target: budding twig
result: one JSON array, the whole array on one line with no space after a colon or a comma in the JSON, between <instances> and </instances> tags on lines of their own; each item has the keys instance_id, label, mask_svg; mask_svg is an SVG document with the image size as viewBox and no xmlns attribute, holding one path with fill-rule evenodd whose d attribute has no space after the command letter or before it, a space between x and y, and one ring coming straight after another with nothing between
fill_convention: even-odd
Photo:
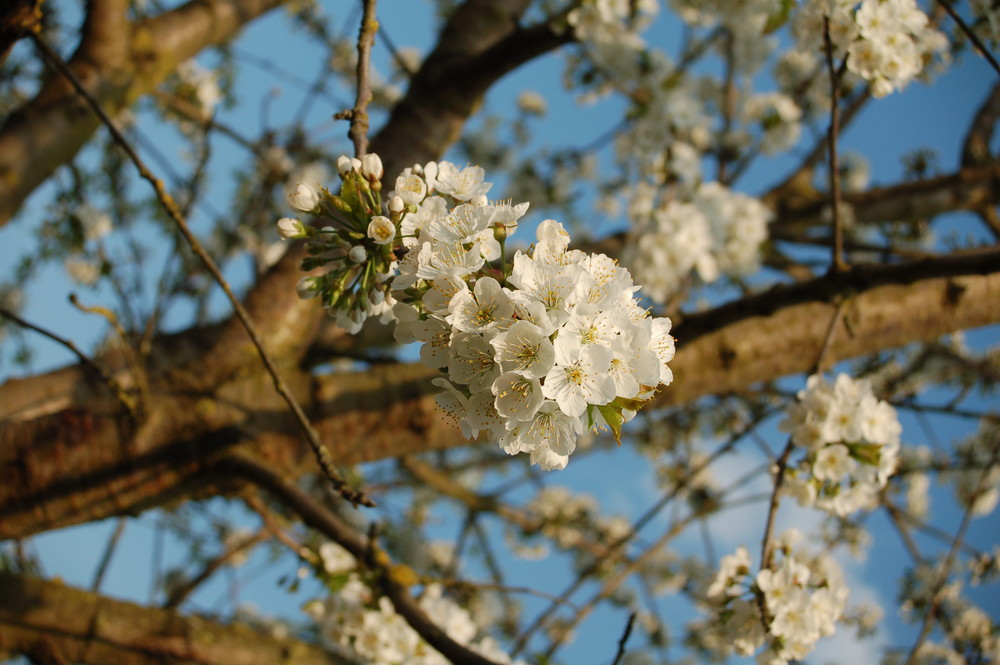
<instances>
[{"instance_id":1,"label":"budding twig","mask_svg":"<svg viewBox=\"0 0 1000 665\"><path fill-rule=\"evenodd\" d=\"M370 71L371 51L379 24L375 16L376 0L363 0L364 7L358 39L357 94L354 108L335 114L334 119L347 119L351 122L348 135L354 146L356 157L360 158L367 153L369 121L367 107L372 98L370 79Z\"/></svg>"}]
</instances>

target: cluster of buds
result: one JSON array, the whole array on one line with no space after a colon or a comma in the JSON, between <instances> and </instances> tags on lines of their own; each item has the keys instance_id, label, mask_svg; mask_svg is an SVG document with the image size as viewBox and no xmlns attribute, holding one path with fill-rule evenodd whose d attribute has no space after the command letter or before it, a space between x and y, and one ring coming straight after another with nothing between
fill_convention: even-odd
<instances>
[{"instance_id":1,"label":"cluster of buds","mask_svg":"<svg viewBox=\"0 0 1000 665\"><path fill-rule=\"evenodd\" d=\"M340 194L334 195L326 189L310 183L300 183L288 195L288 203L296 211L314 216L326 225L320 227L305 224L299 219L287 217L278 221L278 234L285 239L305 239L308 256L302 261L302 270L314 273L299 280L298 291L302 298L320 297L323 305L345 331L357 333L368 316L378 316L385 322L392 320L392 307L395 303L389 288L389 280L394 275L397 264L393 249L397 243L398 229L403 212L402 198L391 197L384 208L381 194L384 169L380 158L373 153L360 159L341 156L338 162L338 172L342 181Z\"/></svg>"}]
</instances>

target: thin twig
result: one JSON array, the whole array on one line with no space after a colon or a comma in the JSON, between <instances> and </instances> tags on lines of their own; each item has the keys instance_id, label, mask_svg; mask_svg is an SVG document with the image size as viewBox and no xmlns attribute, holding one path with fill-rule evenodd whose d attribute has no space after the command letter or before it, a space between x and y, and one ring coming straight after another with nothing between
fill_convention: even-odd
<instances>
[{"instance_id":1,"label":"thin twig","mask_svg":"<svg viewBox=\"0 0 1000 665\"><path fill-rule=\"evenodd\" d=\"M834 241L833 246L833 261L832 270L839 272L848 269L843 254L843 221L841 215L841 183L837 147L840 120L839 113L840 91L840 81L834 61L832 40L830 34L830 18L824 14L823 20L826 63L830 81L831 103L830 124L828 137L829 177Z\"/></svg>"},{"instance_id":2,"label":"thin twig","mask_svg":"<svg viewBox=\"0 0 1000 665\"><path fill-rule=\"evenodd\" d=\"M117 144L124 150L139 171L141 177L149 182L154 189L159 202L175 224L187 243L228 297L236 315L247 332L273 382L275 389L291 410L312 449L321 469L341 496L355 505L375 506L374 502L363 492L351 489L335 468L329 451L322 443L301 407L290 391L264 346L247 312L232 290L214 261L202 246L187 224L172 196L167 192L161 180L154 176L100 105L86 89L61 58L39 35L32 34L31 38L39 50L72 84L76 90L87 102L105 125Z\"/></svg>"},{"instance_id":3,"label":"thin twig","mask_svg":"<svg viewBox=\"0 0 1000 665\"><path fill-rule=\"evenodd\" d=\"M10 319L20 326L38 333L65 347L75 355L83 366L97 377L108 389L114 397L128 413L133 422L137 416L135 400L108 371L81 351L72 341L31 323L5 308L0 307L0 316Z\"/></svg>"},{"instance_id":4,"label":"thin twig","mask_svg":"<svg viewBox=\"0 0 1000 665\"><path fill-rule=\"evenodd\" d=\"M411 69L409 65L404 59L395 43L391 38L387 31L380 24L378 30L378 34L382 39L387 49L399 68L406 74L408 78L412 78L417 72Z\"/></svg>"},{"instance_id":5,"label":"thin twig","mask_svg":"<svg viewBox=\"0 0 1000 665\"><path fill-rule=\"evenodd\" d=\"M270 531L265 527L254 534L249 535L223 550L220 554L207 562L198 574L170 590L168 597L162 606L166 609L174 609L178 607L200 586L219 570L234 559L238 555L244 551L270 538Z\"/></svg>"},{"instance_id":6,"label":"thin twig","mask_svg":"<svg viewBox=\"0 0 1000 665\"><path fill-rule=\"evenodd\" d=\"M575 612L580 611L576 605L555 595L531 587L511 585L500 583L491 583L454 579L430 579L443 586L459 590L496 591L505 594L521 594L533 596L563 605Z\"/></svg>"},{"instance_id":7,"label":"thin twig","mask_svg":"<svg viewBox=\"0 0 1000 665\"><path fill-rule=\"evenodd\" d=\"M367 153L369 121L367 107L372 98L370 79L370 67L371 51L379 25L375 15L376 0L363 0L364 8L358 40L357 87L357 94L354 108L334 115L335 119L350 119L348 135L354 145L355 156L359 158Z\"/></svg>"},{"instance_id":8,"label":"thin twig","mask_svg":"<svg viewBox=\"0 0 1000 665\"><path fill-rule=\"evenodd\" d=\"M843 297L838 297L834 312L824 336L823 342L812 372L811 374L823 373L825 366L825 359L829 352L836 328L842 317L845 304L847 300Z\"/></svg>"},{"instance_id":9,"label":"thin twig","mask_svg":"<svg viewBox=\"0 0 1000 665\"><path fill-rule=\"evenodd\" d=\"M973 517L973 506L976 500L986 488L993 467L1000 457L1000 442L995 446L989 459L982 469L974 489L964 509L961 521L948 552L940 567L940 572L931 592L931 598L923 619L919 635L910 652L905 665L915 665L921 647L929 635L935 618L943 598L942 591L948 579L950 570L963 544L965 534Z\"/></svg>"},{"instance_id":10,"label":"thin twig","mask_svg":"<svg viewBox=\"0 0 1000 665\"><path fill-rule=\"evenodd\" d=\"M93 593L99 593L104 577L109 566L114 552L126 526L126 518L122 517L117 520L114 530L110 536L92 582L90 590Z\"/></svg>"},{"instance_id":11,"label":"thin twig","mask_svg":"<svg viewBox=\"0 0 1000 665\"><path fill-rule=\"evenodd\" d=\"M780 495L787 469L788 460L795 446L790 436L788 441L781 455L776 463L774 485L767 516L761 550L761 570L770 567L772 551L771 543L776 515L780 500ZM837 301L835 310L829 324L812 373L821 373L838 323L841 319L846 300L842 298Z\"/></svg>"},{"instance_id":12,"label":"thin twig","mask_svg":"<svg viewBox=\"0 0 1000 665\"><path fill-rule=\"evenodd\" d=\"M905 548L909 554L914 564L920 563L923 558L912 536L904 523L904 517L900 508L887 499L883 499L883 504L888 514L893 525L896 529Z\"/></svg>"},{"instance_id":13,"label":"thin twig","mask_svg":"<svg viewBox=\"0 0 1000 665\"><path fill-rule=\"evenodd\" d=\"M637 615L634 611L629 616L624 630L619 640L616 655L611 665L619 665L625 654L625 645L632 632Z\"/></svg>"},{"instance_id":14,"label":"thin twig","mask_svg":"<svg viewBox=\"0 0 1000 665\"><path fill-rule=\"evenodd\" d=\"M770 567L772 554L771 543L777 510L780 503L780 496L786 472L788 460L795 446L791 436L776 464L774 483L774 488L771 495L761 548L761 571Z\"/></svg>"},{"instance_id":15,"label":"thin twig","mask_svg":"<svg viewBox=\"0 0 1000 665\"><path fill-rule=\"evenodd\" d=\"M248 507L260 517L269 534L297 556L301 558L309 551L285 532L283 525L279 523L280 517L275 515L264 503L256 491L246 493L243 498Z\"/></svg>"},{"instance_id":16,"label":"thin twig","mask_svg":"<svg viewBox=\"0 0 1000 665\"><path fill-rule=\"evenodd\" d=\"M986 59L996 72L1000 75L1000 65L982 41L972 30L955 10L947 0L938 0L938 4L940 4L974 45L981 55Z\"/></svg>"},{"instance_id":17,"label":"thin twig","mask_svg":"<svg viewBox=\"0 0 1000 665\"><path fill-rule=\"evenodd\" d=\"M586 580L597 572L605 561L618 555L628 543L632 541L640 531L687 488L694 478L718 459L732 450L743 436L772 414L769 410L755 415L754 419L747 423L742 431L733 433L727 441L722 444L705 459L689 468L687 474L677 480L675 485L668 490L662 497L631 525L630 530L620 538L608 543L605 558L596 559L578 574L575 580L563 590L559 597L568 600L584 584ZM527 645L529 640L558 608L558 605L551 605L536 617L532 624L520 634L510 656L514 659Z\"/></svg>"},{"instance_id":18,"label":"thin twig","mask_svg":"<svg viewBox=\"0 0 1000 665\"><path fill-rule=\"evenodd\" d=\"M293 484L263 465L245 457L234 455L220 462L216 468L219 473L237 475L265 490L306 524L339 544L371 571L375 578L374 582L390 600L398 614L429 644L452 662L464 665L498 665L494 662L456 642L443 629L430 619L410 593L407 584L391 561L388 554L371 539L363 536L352 526Z\"/></svg>"}]
</instances>

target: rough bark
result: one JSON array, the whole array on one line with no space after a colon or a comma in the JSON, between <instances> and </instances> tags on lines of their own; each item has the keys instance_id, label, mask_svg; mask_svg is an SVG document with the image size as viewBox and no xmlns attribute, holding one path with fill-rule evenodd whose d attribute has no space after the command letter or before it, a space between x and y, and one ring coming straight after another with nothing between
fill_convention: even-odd
<instances>
[{"instance_id":1,"label":"rough bark","mask_svg":"<svg viewBox=\"0 0 1000 665\"><path fill-rule=\"evenodd\" d=\"M55 582L0 571L0 653L23 653L32 655L36 662L62 663L83 662L93 665L161 665L168 662L177 665L257 665L281 663L285 665L352 665L353 661L295 639L280 639L239 623L224 623L107 598Z\"/></svg>"},{"instance_id":2,"label":"rough bark","mask_svg":"<svg viewBox=\"0 0 1000 665\"><path fill-rule=\"evenodd\" d=\"M280 0L195 0L149 20L130 25L122 21L124 5L116 0L89 2L83 42L69 62L71 69L111 115L157 87L179 64L206 47L229 40L249 21L281 4ZM0 130L0 227L6 224L30 194L60 166L68 161L85 145L99 125L96 117L62 77L54 76L45 84L36 97L8 117Z\"/></svg>"}]
</instances>

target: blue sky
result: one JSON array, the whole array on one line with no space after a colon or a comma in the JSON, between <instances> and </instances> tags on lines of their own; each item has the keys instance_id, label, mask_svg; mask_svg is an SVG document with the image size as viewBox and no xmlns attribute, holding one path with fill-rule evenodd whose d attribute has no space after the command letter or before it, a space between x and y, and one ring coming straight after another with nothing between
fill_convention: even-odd
<instances>
[{"instance_id":1,"label":"blue sky","mask_svg":"<svg viewBox=\"0 0 1000 665\"><path fill-rule=\"evenodd\" d=\"M969 119L997 78L983 61L966 53L957 67L930 86L914 82L903 92L871 104L856 123L842 135L841 149L861 152L870 160L874 183L895 183L902 177L901 155L920 145L936 149L940 168L947 173L957 165L959 148ZM517 95L527 88L544 94L549 101L549 115L533 122L538 135L554 148L579 144L582 136L596 136L621 114L622 104L613 100L583 107L576 105L562 87L563 59L556 55L531 64L500 82L486 97L485 110L512 113ZM600 453L548 480L593 494L608 512L636 515L658 496L647 460L627 448ZM252 600L266 614L300 618L298 609L314 588L307 584L295 595L276 589L277 579L294 573L297 565L291 558L271 567L260 553L235 573L221 574L194 597L190 607L214 612L227 609L235 579L239 581L239 599ZM885 630L876 641L858 647L851 640L824 647L826 655L844 655L844 649L877 649L880 644L895 644L907 635L894 612L894 587L882 582L897 580L905 557L897 538L876 518L875 542L864 562L845 560L855 593L878 601L886 612ZM33 540L48 573L87 587L114 523L110 521L46 534ZM29 288L25 317L54 330L70 332L84 348L92 348L105 333L103 322L77 311L65 301L73 288L55 263ZM147 601L157 539L156 513L129 522L103 588L113 596ZM288 34L284 12L276 12L247 28L236 47L271 59L279 67L311 81L321 66L318 53L300 34ZM221 112L221 120L235 126L259 127L261 114L260 98L274 90L268 113L277 122L298 108L299 92L294 84L245 65L237 84L238 104ZM431 44L430 3L405 0L379 2L382 25L397 45L427 50ZM579 631L575 643L561 653L566 662L609 663L625 620L621 612L601 610ZM758 541L763 528L760 507L725 512L711 519L717 556ZM44 188L29 201L30 208L16 224L1 230L0 266L8 266L35 246L33 234L43 216L47 194ZM558 593L571 578L564 562L551 557L537 562L506 562L513 575L510 581ZM212 198L217 208L223 206L233 187L227 176L243 164L247 155L223 138L214 143ZM317 105L305 124L326 139L331 155L349 151L345 125L330 126L329 115L339 109ZM738 184L740 190L756 194L783 177L792 162L786 157L763 161ZM37 353L33 372L71 362L67 352L45 341L32 341ZM173 129L142 124L143 131L168 157L180 160ZM762 461L759 455L742 453L721 465L716 475L722 484L738 475L745 466ZM976 523L977 546L989 547L1000 532L1000 520L995 514ZM324 5L334 24L352 34L357 30L342 2L326 1ZM433 532L441 538L453 537L458 527L458 514L445 510ZM691 615L674 598L661 602L676 631ZM164 569L183 561L184 548L164 538L161 559ZM904 441L909 445L927 444L925 431L911 418L904 420ZM1000 337L996 326L968 335L974 348L995 345ZM937 489L932 507L936 518L954 515L946 490ZM665 43L676 38L676 27L660 22L647 38ZM813 514L785 508L780 519L803 526L815 521ZM212 501L208 512L245 519L245 513L221 501ZM975 425L964 422L938 422L946 434L957 435ZM701 540L696 530L677 545L686 551L701 551ZM233 265L228 277L244 285L249 275L245 265ZM202 212L192 218L195 228L204 233L211 227L212 217ZM784 440L772 424L761 431L774 449ZM962 230L976 228L970 216L955 216L949 226ZM987 596L979 599L994 617L1000 616L1000 600ZM106 290L80 292L85 301L98 303L109 296ZM666 522L659 520L642 536L652 541ZM0 366L0 381L18 373L8 363ZM377 42L376 59L384 67L389 55ZM388 500L389 510L402 506L403 497ZM526 597L525 607L540 608L542 602ZM183 309L169 325L183 326ZM765 490L764 477L747 491ZM160 267L164 256L158 254L149 263ZM790 390L802 379L788 379ZM988 398L973 405L988 406ZM218 313L226 312L219 300Z\"/></svg>"}]
</instances>

